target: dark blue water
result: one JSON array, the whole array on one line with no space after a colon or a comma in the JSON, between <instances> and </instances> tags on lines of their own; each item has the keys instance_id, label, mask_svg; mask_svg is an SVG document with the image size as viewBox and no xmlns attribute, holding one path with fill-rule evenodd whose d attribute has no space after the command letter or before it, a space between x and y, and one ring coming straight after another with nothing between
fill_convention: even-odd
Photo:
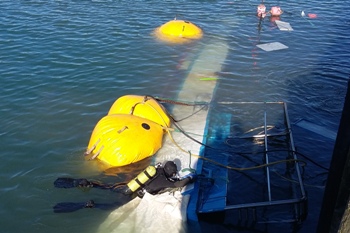
<instances>
[{"instance_id":1,"label":"dark blue water","mask_svg":"<svg viewBox=\"0 0 350 233\"><path fill-rule=\"evenodd\" d=\"M285 10L281 20L291 23L294 30L290 32L280 31L268 17L260 23L254 14L258 2L248 1L79 1L2 0L0 4L0 100L0 144L2 149L0 171L1 185L0 224L2 232L96 232L97 226L108 216L108 211L79 211L69 214L56 215L52 211L52 206L59 201L81 201L90 198L107 202L114 198L113 194L100 191L85 193L80 190L56 190L52 183L58 176L87 177L102 176L95 165L84 161L82 156L94 126L99 119L104 116L115 99L126 94L150 95L175 98L187 71L179 69L184 60L193 61L202 46L212 39L224 39L229 45L229 52L219 76L219 80L214 101L287 101L292 124L304 119L333 132L337 131L350 70L350 28L348 3L343 1L321 2L317 1L267 2L266 6L279 5ZM155 28L172 19L176 16L194 22L204 30L204 38L198 42L184 45L167 45L155 39L152 33ZM332 155L334 140L293 124L294 139L298 150L324 166L328 166ZM327 176L318 166L308 164L304 176L309 202L309 216L297 232L314 232L317 224L324 186ZM288 45L288 49L271 52L266 52L257 48L257 44L276 41ZM317 18L300 17L301 10L317 14ZM222 229L236 233L237 229L222 227Z\"/></svg>"}]
</instances>

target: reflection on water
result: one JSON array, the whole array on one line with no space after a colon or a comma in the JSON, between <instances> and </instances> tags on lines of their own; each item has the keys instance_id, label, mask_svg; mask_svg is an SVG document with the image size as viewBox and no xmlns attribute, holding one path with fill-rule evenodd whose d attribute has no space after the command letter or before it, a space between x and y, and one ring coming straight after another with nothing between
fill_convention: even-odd
<instances>
[{"instance_id":1,"label":"reflection on water","mask_svg":"<svg viewBox=\"0 0 350 233\"><path fill-rule=\"evenodd\" d=\"M52 206L59 201L79 201L92 199L102 202L108 202L114 198L113 193L102 190L92 190L85 192L78 190L58 190L53 187L53 181L58 177L65 176L90 178L95 177L111 182L115 179L123 179L127 174L116 170L117 175L107 177L102 174L97 165L84 160L83 154L92 130L97 121L106 114L112 103L119 97L126 94L151 95L169 98L175 98L191 65L208 41L218 39L226 40L230 47L228 56L219 75L214 102L231 101L284 101L288 103L291 122L308 121L335 132L338 126L350 67L347 7L346 3L341 1L325 3L317 1L280 2L284 13L280 20L290 23L295 31L280 31L268 16L261 23L255 15L256 3L252 1L126 1L1 1L0 24L0 70L1 76L0 97L1 125L0 138L2 151L0 168L2 201L0 207L2 232L96 232L97 224L105 219L108 213L100 210L84 210L65 215L52 213ZM189 20L204 29L204 37L200 41L185 45L166 45L154 39L152 30L175 17ZM299 151L311 157L324 166L328 166L334 143L328 138L293 125L294 138ZM309 197L309 216L298 232L313 232L317 223L323 189L318 187L323 185L326 178L323 170L309 163L305 170L304 177ZM290 48L284 50L267 52L257 48L257 43L282 42ZM301 12L317 14L317 18L302 17ZM229 227L217 229L236 231Z\"/></svg>"}]
</instances>

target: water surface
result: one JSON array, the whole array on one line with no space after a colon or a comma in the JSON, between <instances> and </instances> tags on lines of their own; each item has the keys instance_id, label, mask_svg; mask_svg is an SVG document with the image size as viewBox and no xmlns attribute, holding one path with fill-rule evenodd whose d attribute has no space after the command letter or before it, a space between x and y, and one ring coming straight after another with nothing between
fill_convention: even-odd
<instances>
[{"instance_id":1,"label":"water surface","mask_svg":"<svg viewBox=\"0 0 350 233\"><path fill-rule=\"evenodd\" d=\"M0 72L1 76L0 95L1 126L0 143L2 149L0 170L2 201L0 205L1 221L1 232L95 232L97 225L107 217L109 211L95 210L83 210L68 214L53 214L52 207L55 203L63 201L79 202L94 199L106 203L114 198L113 193L102 191L61 190L53 188L53 181L60 176L85 177L99 177L104 180L94 164L85 162L82 155L88 142L92 129L99 119L104 116L115 99L125 94L152 95L175 99L188 70L180 69L185 61L193 61L206 43L218 39L226 41L230 47L229 54L219 75L219 80L214 101L284 101L288 103L291 122L307 120L334 132L337 131L350 70L349 12L347 2L333 1L326 3L315 1L277 2L285 11L281 19L291 24L294 30L290 32L280 31L268 17L261 22L255 15L257 2L251 1L105 1L75 1L5 0L0 2ZM167 45L155 39L152 30L175 17L192 21L206 32L202 40L184 45ZM327 174L317 166L308 164L304 176L309 199L309 216L297 232L315 232ZM330 139L293 124L294 139L299 151L325 166L329 166L334 142ZM280 42L290 47L285 50L266 52L255 46L260 43L275 42ZM318 18L312 19L299 15L303 11L317 14Z\"/></svg>"}]
</instances>

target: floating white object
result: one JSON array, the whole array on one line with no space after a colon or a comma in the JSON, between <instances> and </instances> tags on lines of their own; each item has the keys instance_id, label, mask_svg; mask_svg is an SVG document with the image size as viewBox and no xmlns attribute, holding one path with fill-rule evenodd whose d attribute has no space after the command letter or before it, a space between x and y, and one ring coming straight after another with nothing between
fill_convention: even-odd
<instances>
[{"instance_id":1,"label":"floating white object","mask_svg":"<svg viewBox=\"0 0 350 233\"><path fill-rule=\"evenodd\" d=\"M286 49L289 47L279 42L271 42L273 43L259 44L256 46L266 51L272 51L277 50Z\"/></svg>"},{"instance_id":2,"label":"floating white object","mask_svg":"<svg viewBox=\"0 0 350 233\"><path fill-rule=\"evenodd\" d=\"M275 20L276 23L279 29L283 31L293 31L293 29L289 23L287 22L282 21L278 20Z\"/></svg>"},{"instance_id":3,"label":"floating white object","mask_svg":"<svg viewBox=\"0 0 350 233\"><path fill-rule=\"evenodd\" d=\"M303 17L305 17L305 12L303 10L301 13L302 18Z\"/></svg>"}]
</instances>

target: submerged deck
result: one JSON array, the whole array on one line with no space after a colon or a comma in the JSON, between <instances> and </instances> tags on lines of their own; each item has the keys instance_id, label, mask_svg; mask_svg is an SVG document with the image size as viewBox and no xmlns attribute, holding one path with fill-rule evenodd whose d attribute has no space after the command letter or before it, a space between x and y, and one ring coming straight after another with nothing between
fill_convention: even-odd
<instances>
[{"instance_id":1,"label":"submerged deck","mask_svg":"<svg viewBox=\"0 0 350 233\"><path fill-rule=\"evenodd\" d=\"M213 220L211 213L223 213L221 221L237 224L300 222L306 217L307 211L306 204L307 200L302 179L302 162L298 160L288 115L287 104L282 102L249 102L243 103L231 102L229 103L219 103L210 109L210 124L207 129L205 144L207 145L203 151L204 159L198 168L198 172L202 175L196 187L198 197L196 201L196 211L200 218Z\"/></svg>"}]
</instances>

